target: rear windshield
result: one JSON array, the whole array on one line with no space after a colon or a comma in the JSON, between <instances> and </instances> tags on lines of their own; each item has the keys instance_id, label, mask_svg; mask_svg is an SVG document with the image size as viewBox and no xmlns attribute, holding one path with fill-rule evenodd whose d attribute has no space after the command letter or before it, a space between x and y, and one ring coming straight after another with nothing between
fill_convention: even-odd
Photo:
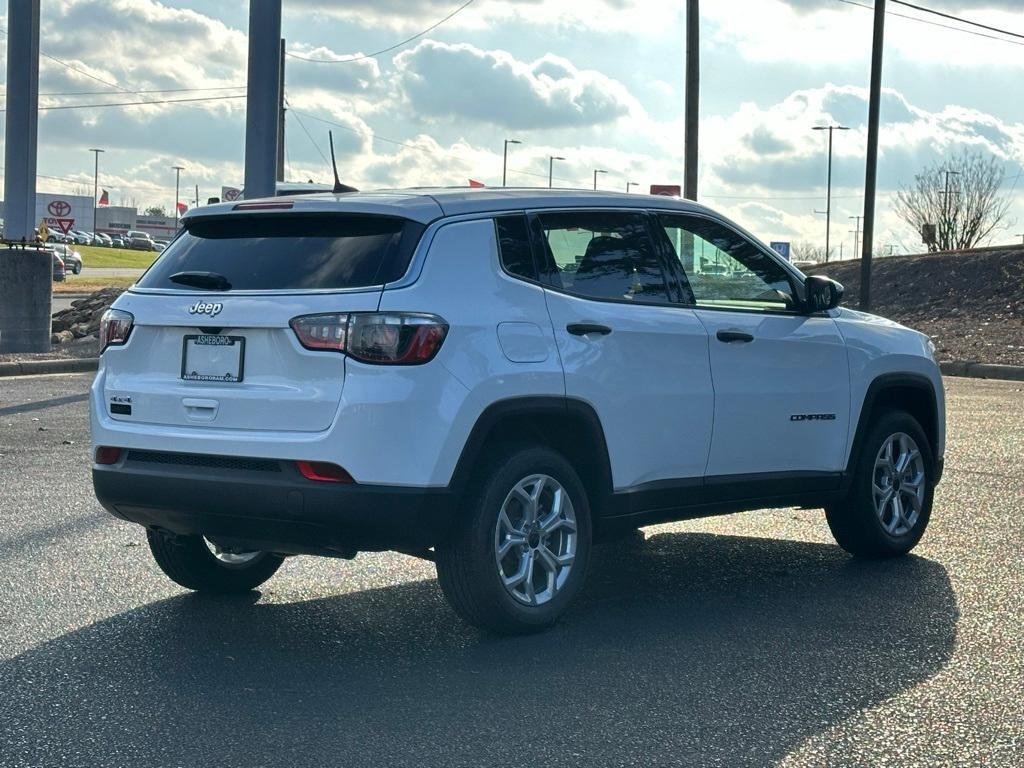
<instances>
[{"instance_id":1,"label":"rear windshield","mask_svg":"<svg viewBox=\"0 0 1024 768\"><path fill-rule=\"evenodd\" d=\"M212 273L223 276L232 290L338 289L373 286L396 280L403 275L424 228L418 223L395 217L356 215L279 214L262 216L252 214L223 217L197 218L186 223L186 230L172 242L138 282L138 287L203 290L169 279L182 272Z\"/></svg>"}]
</instances>

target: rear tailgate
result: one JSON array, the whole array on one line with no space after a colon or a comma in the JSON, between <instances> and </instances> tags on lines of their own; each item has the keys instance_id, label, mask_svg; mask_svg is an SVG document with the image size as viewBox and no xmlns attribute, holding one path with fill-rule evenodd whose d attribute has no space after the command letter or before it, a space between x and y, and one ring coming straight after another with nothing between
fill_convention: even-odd
<instances>
[{"instance_id":1,"label":"rear tailgate","mask_svg":"<svg viewBox=\"0 0 1024 768\"><path fill-rule=\"evenodd\" d=\"M116 306L136 316L128 345L109 348L104 354L106 409L113 419L134 423L279 431L322 431L330 426L340 402L344 378L344 357L337 353L314 352L302 348L288 324L292 317L319 312L373 311L377 308L380 290L323 296L264 297L124 294ZM209 368L214 362L186 358L186 339L199 336L222 336L241 344L237 381L196 380L187 376L219 373L221 369ZM188 312L197 302L222 306L214 317ZM234 360L227 357L222 373L235 375Z\"/></svg>"},{"instance_id":2,"label":"rear tailgate","mask_svg":"<svg viewBox=\"0 0 1024 768\"><path fill-rule=\"evenodd\" d=\"M126 345L107 348L103 356L104 409L113 419L124 422L235 430L313 432L328 429L338 409L344 384L345 358L341 353L304 349L288 323L296 317L310 314L376 311L384 283L403 273L423 230L422 224L394 217L365 215L247 214L243 216L199 217L172 243L133 289L119 298L114 308L132 313L135 321ZM225 289L210 290L211 281Z\"/></svg>"}]
</instances>

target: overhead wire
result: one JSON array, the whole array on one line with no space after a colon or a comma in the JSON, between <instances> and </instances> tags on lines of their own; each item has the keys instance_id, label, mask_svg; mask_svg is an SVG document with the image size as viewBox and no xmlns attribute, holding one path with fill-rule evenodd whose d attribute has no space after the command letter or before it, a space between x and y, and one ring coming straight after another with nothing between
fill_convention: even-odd
<instances>
[{"instance_id":1,"label":"overhead wire","mask_svg":"<svg viewBox=\"0 0 1024 768\"><path fill-rule=\"evenodd\" d=\"M352 62L376 57L397 49L427 34L445 23L476 1L468 0L439 21L412 36L385 48L368 54L361 54L343 59L324 59L309 57L291 52L286 52L286 56L300 60L313 63L335 64Z\"/></svg>"}]
</instances>

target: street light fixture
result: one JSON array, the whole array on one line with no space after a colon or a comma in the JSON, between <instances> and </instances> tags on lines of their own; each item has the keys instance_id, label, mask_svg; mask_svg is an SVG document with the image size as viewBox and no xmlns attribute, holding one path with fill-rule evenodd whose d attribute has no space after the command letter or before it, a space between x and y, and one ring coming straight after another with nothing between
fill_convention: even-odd
<instances>
[{"instance_id":1,"label":"street light fixture","mask_svg":"<svg viewBox=\"0 0 1024 768\"><path fill-rule=\"evenodd\" d=\"M556 160L564 161L567 158L559 156L549 156L549 188L553 187L553 162Z\"/></svg>"},{"instance_id":2,"label":"street light fixture","mask_svg":"<svg viewBox=\"0 0 1024 768\"><path fill-rule=\"evenodd\" d=\"M175 212L175 231L177 232L180 216L178 204L179 202L179 192L180 172L185 168L182 166L173 166L172 169L176 171L175 194L174 208Z\"/></svg>"},{"instance_id":3,"label":"street light fixture","mask_svg":"<svg viewBox=\"0 0 1024 768\"><path fill-rule=\"evenodd\" d=\"M97 215L98 207L97 203L98 187L98 164L99 154L106 150L96 148L92 148L88 150L94 153L95 160L94 171L94 194L93 198L94 206L94 212L92 232L92 245L96 244L97 235L96 231L97 227Z\"/></svg>"},{"instance_id":4,"label":"street light fixture","mask_svg":"<svg viewBox=\"0 0 1024 768\"><path fill-rule=\"evenodd\" d=\"M594 169L593 174L593 189L597 191L597 178L598 174L607 174L609 171L602 169Z\"/></svg>"},{"instance_id":5,"label":"street light fixture","mask_svg":"<svg viewBox=\"0 0 1024 768\"><path fill-rule=\"evenodd\" d=\"M627 182L626 185L626 193L629 194L632 186L640 186L640 184L635 182Z\"/></svg>"},{"instance_id":6,"label":"street light fixture","mask_svg":"<svg viewBox=\"0 0 1024 768\"><path fill-rule=\"evenodd\" d=\"M521 141L513 139L504 139L503 162L503 168L502 187L506 186L507 174L507 157L509 144L522 144Z\"/></svg>"},{"instance_id":7,"label":"street light fixture","mask_svg":"<svg viewBox=\"0 0 1024 768\"><path fill-rule=\"evenodd\" d=\"M828 160L827 183L826 227L826 242L825 261L828 262L830 253L830 229L831 195L832 155L833 131L838 130L846 131L850 128L839 125L830 125L828 126L816 126L811 129L817 131L827 130L829 135L828 142Z\"/></svg>"}]
</instances>

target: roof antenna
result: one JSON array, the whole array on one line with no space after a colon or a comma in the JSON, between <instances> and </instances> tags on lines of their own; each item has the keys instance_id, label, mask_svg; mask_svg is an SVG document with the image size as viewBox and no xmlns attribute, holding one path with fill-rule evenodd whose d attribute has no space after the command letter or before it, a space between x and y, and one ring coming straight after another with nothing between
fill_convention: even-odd
<instances>
[{"instance_id":1,"label":"roof antenna","mask_svg":"<svg viewBox=\"0 0 1024 768\"><path fill-rule=\"evenodd\" d=\"M329 142L334 178L334 186L333 191L335 194L352 192L358 192L356 188L341 183L338 173L335 156L333 140L333 134L329 130Z\"/></svg>"}]
</instances>

